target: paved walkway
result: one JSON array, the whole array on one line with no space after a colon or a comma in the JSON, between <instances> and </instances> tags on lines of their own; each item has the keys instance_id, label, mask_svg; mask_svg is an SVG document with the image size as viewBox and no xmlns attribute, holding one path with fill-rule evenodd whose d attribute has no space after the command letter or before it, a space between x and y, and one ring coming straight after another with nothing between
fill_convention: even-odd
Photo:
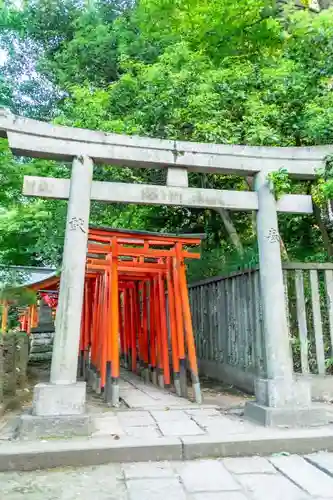
<instances>
[{"instance_id":1,"label":"paved walkway","mask_svg":"<svg viewBox=\"0 0 333 500\"><path fill-rule=\"evenodd\" d=\"M303 457L295 455L291 456L274 456L266 459L261 457L243 458L229 458L221 460L202 460L186 462L160 462L115 464L76 469L55 470L24 473L0 473L1 498L8 500L89 500L157 500L163 498L167 500L313 500L333 499L333 454L320 453Z\"/></svg>"},{"instance_id":2,"label":"paved walkway","mask_svg":"<svg viewBox=\"0 0 333 500\"><path fill-rule=\"evenodd\" d=\"M94 418L95 430L92 437L113 436L121 438L127 436L140 438L177 437L181 438L193 436L217 436L221 437L226 436L250 434L260 436L272 436L280 434L283 429L271 429L257 425L238 416L225 414L218 408L210 407L199 407L194 405L194 407L166 408L155 407L150 410L125 410L104 412L96 414ZM333 425L321 427L333 432Z\"/></svg>"},{"instance_id":3,"label":"paved walkway","mask_svg":"<svg viewBox=\"0 0 333 500\"><path fill-rule=\"evenodd\" d=\"M301 429L283 428L266 428L247 421L241 415L214 405L197 405L166 391L162 391L151 384L145 384L140 378L130 374L124 374L121 383L121 392L124 403L118 408L108 408L100 397L88 398L88 412L93 416L94 428L92 436L72 437L72 426L68 426L59 440L52 436L35 437L32 428L29 440L17 441L18 414L7 415L0 423L0 470L24 470L63 466L87 466L107 463L155 460L169 460L173 461L262 454L264 455L277 452L310 453L321 450L333 451L333 424L332 405L327 405L326 409L331 416L331 423L327 426Z\"/></svg>"},{"instance_id":4,"label":"paved walkway","mask_svg":"<svg viewBox=\"0 0 333 500\"><path fill-rule=\"evenodd\" d=\"M146 383L142 378L132 373L122 369L120 383L120 396L127 406L134 409L143 408L147 409L152 408L159 408L163 409L167 407L173 408L186 407L191 407L195 404L185 398L181 398L172 393L162 389L150 383Z\"/></svg>"},{"instance_id":5,"label":"paved walkway","mask_svg":"<svg viewBox=\"0 0 333 500\"><path fill-rule=\"evenodd\" d=\"M275 429L262 427L247 420L242 417L242 409L236 410L232 407L231 412L216 405L199 405L153 385L145 383L141 378L129 372L123 371L120 383L120 389L122 404L119 408L113 408L107 407L102 398L95 395L88 398L87 410L93 416L95 429L92 438L113 438L122 440L130 437L142 440L161 438L175 438L192 440L196 443L214 438L221 440L235 436L244 440L248 436L262 438L269 438L274 437L283 439L292 436L305 434L308 430L309 434L325 431L331 436L333 431L333 405L324 405L331 416L331 423L324 427L312 429ZM0 422L0 445L14 439L17 422L17 416L8 414Z\"/></svg>"},{"instance_id":6,"label":"paved walkway","mask_svg":"<svg viewBox=\"0 0 333 500\"><path fill-rule=\"evenodd\" d=\"M273 435L280 430L265 428L250 422L242 418L242 409L238 414L230 413L216 405L199 405L150 384L145 383L141 378L129 372L123 371L120 383L120 389L121 397L127 408L122 407L118 410L104 407L103 413L100 406L90 404L89 411L95 414L95 424L96 430L92 437L110 436L123 437L127 436L145 439L161 437L212 436L222 436L243 435L247 433L252 435L269 436ZM332 412L332 405L327 405L327 411ZM332 431L333 425L328 425L327 429Z\"/></svg>"},{"instance_id":7,"label":"paved walkway","mask_svg":"<svg viewBox=\"0 0 333 500\"><path fill-rule=\"evenodd\" d=\"M147 384L141 379L131 373L123 372L120 382L121 397L127 408L122 407L118 410L104 408L103 413L95 413L95 423L96 431L92 436L128 436L141 438L172 437L195 436L210 434L217 432L241 433L254 431L257 426L249 422L245 422L238 417L234 417L223 414L218 407L211 405L199 405L161 389L151 384ZM89 409L91 413L96 412L96 406L90 405Z\"/></svg>"}]
</instances>

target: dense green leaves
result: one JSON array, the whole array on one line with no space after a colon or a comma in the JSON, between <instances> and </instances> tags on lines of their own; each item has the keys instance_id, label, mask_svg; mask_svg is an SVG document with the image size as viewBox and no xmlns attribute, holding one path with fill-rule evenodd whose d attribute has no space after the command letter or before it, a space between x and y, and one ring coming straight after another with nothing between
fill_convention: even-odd
<instances>
[{"instance_id":1,"label":"dense green leaves","mask_svg":"<svg viewBox=\"0 0 333 500\"><path fill-rule=\"evenodd\" d=\"M333 9L317 13L289 9L282 13L280 3L272 0L132 0L60 0L55 3L50 0L26 0L21 10L7 2L0 15L4 29L0 36L1 47L6 56L0 81L0 100L15 112L68 125L128 134L218 143L283 146L313 145L333 142ZM52 201L24 199L20 193L23 174L69 176L67 167L49 162L12 159L3 141L0 151L0 181L6 188L0 195L0 261L16 263L60 263L66 204ZM222 223L221 214L212 211L161 207L110 206L93 203L91 220L95 223L154 230L206 232L205 265L192 270L194 274L212 274L223 267L237 267L256 261L255 224L250 214L231 214L229 226ZM315 257L325 259L330 245L323 232L331 231L319 210L314 217L280 216L280 229L290 258L311 259ZM108 166L96 168L95 179L126 182L164 183L166 172L123 169ZM250 189L252 180L225 176L191 174L190 185L228 189ZM333 192L327 177L315 191L322 201ZM243 244L242 259L235 257L231 229ZM290 183L287 188L297 192L310 192L311 185Z\"/></svg>"}]
</instances>

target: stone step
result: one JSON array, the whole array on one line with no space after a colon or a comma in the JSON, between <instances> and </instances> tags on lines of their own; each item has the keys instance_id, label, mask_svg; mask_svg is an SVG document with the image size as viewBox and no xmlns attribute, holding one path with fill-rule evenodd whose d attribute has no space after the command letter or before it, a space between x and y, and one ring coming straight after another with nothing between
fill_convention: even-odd
<instances>
[{"instance_id":1,"label":"stone step","mask_svg":"<svg viewBox=\"0 0 333 500\"><path fill-rule=\"evenodd\" d=\"M284 452L295 453L309 453L326 449L333 452L333 430L328 428L299 431L292 430L281 432L263 434L259 431L251 434L231 435L202 435L198 436L145 438L140 437L120 436L114 437L108 436L84 438L16 442L4 443L0 445L0 471L17 470L33 470L57 467L96 465L115 462L133 462L171 460L191 460L201 458L214 458L265 455ZM298 481L302 480L294 477Z\"/></svg>"}]
</instances>

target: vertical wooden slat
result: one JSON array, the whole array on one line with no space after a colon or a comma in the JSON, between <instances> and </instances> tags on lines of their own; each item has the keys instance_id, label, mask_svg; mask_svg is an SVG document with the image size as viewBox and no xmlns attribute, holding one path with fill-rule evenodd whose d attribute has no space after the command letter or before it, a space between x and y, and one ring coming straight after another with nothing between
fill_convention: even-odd
<instances>
[{"instance_id":1,"label":"vertical wooden slat","mask_svg":"<svg viewBox=\"0 0 333 500\"><path fill-rule=\"evenodd\" d=\"M287 319L288 333L290 337L290 322L289 303L288 283L288 271L284 269L283 273L284 291L285 301L286 315Z\"/></svg>"},{"instance_id":2,"label":"vertical wooden slat","mask_svg":"<svg viewBox=\"0 0 333 500\"><path fill-rule=\"evenodd\" d=\"M190 300L192 319L193 329L195 338L196 346L198 355L199 357L199 349L198 334L197 321L196 300L196 287L193 287L189 289L189 292Z\"/></svg>"},{"instance_id":3,"label":"vertical wooden slat","mask_svg":"<svg viewBox=\"0 0 333 500\"><path fill-rule=\"evenodd\" d=\"M234 323L233 342L233 346L235 357L234 365L242 362L242 355L240 347L241 341L241 334L242 336L240 325L241 327L240 314L240 291L239 286L240 284L238 276L231 278L233 289L233 311Z\"/></svg>"},{"instance_id":4,"label":"vertical wooden slat","mask_svg":"<svg viewBox=\"0 0 333 500\"><path fill-rule=\"evenodd\" d=\"M326 296L327 302L327 306L329 321L330 336L332 353L333 353L333 271L331 270L326 270L325 273Z\"/></svg>"},{"instance_id":5,"label":"vertical wooden slat","mask_svg":"<svg viewBox=\"0 0 333 500\"><path fill-rule=\"evenodd\" d=\"M226 303L227 319L227 320L225 340L226 351L226 363L230 363L232 359L232 316L231 293L231 282L230 278L225 280L227 297Z\"/></svg>"},{"instance_id":6,"label":"vertical wooden slat","mask_svg":"<svg viewBox=\"0 0 333 500\"><path fill-rule=\"evenodd\" d=\"M194 305L195 329L196 329L196 340L199 358L202 358L203 354L202 351L201 336L200 327L200 323L201 313L199 305L199 288L201 287L196 287L192 290L194 290L194 298L195 296Z\"/></svg>"},{"instance_id":7,"label":"vertical wooden slat","mask_svg":"<svg viewBox=\"0 0 333 500\"><path fill-rule=\"evenodd\" d=\"M289 298L288 277L288 271L284 269L283 274L284 292L285 302L285 306L287 323L289 342L290 353L291 359L293 356L292 345L291 340L291 336L290 317Z\"/></svg>"},{"instance_id":8,"label":"vertical wooden slat","mask_svg":"<svg viewBox=\"0 0 333 500\"><path fill-rule=\"evenodd\" d=\"M203 286L205 287L202 287L203 292L204 314L204 327L203 332L204 336L205 354L205 359L209 360L210 359L209 352L209 337L210 333L209 316L209 303L208 286Z\"/></svg>"},{"instance_id":9,"label":"vertical wooden slat","mask_svg":"<svg viewBox=\"0 0 333 500\"><path fill-rule=\"evenodd\" d=\"M205 342L205 314L204 293L204 286L200 286L199 289L199 304L201 313L200 316L200 329L201 343L202 355L203 359L207 359L206 347Z\"/></svg>"},{"instance_id":10,"label":"vertical wooden slat","mask_svg":"<svg viewBox=\"0 0 333 500\"><path fill-rule=\"evenodd\" d=\"M220 326L221 336L220 342L221 342L220 347L223 352L223 359L226 364L228 361L228 344L229 340L228 313L228 292L227 279L225 279L221 282L222 290L222 294L224 291L224 313L222 317L224 318L224 324L222 328Z\"/></svg>"},{"instance_id":11,"label":"vertical wooden slat","mask_svg":"<svg viewBox=\"0 0 333 500\"><path fill-rule=\"evenodd\" d=\"M311 295L312 297L313 323L315 336L318 371L320 375L325 375L325 359L324 348L323 335L321 314L320 307L320 299L318 285L318 275L317 270L310 270Z\"/></svg>"},{"instance_id":12,"label":"vertical wooden slat","mask_svg":"<svg viewBox=\"0 0 333 500\"><path fill-rule=\"evenodd\" d=\"M218 288L219 298L217 314L217 357L216 361L221 362L226 362L226 356L224 339L227 335L227 324L226 303L227 297L226 295L225 280L221 280L217 286Z\"/></svg>"},{"instance_id":13,"label":"vertical wooden slat","mask_svg":"<svg viewBox=\"0 0 333 500\"><path fill-rule=\"evenodd\" d=\"M302 373L309 373L308 354L308 334L306 318L306 313L304 293L304 289L303 270L295 270L295 283L296 299L297 319L299 331L300 348L301 356L301 363Z\"/></svg>"},{"instance_id":14,"label":"vertical wooden slat","mask_svg":"<svg viewBox=\"0 0 333 500\"><path fill-rule=\"evenodd\" d=\"M209 350L208 348L209 356L209 360L213 360L214 356L214 323L213 319L214 315L214 309L216 298L213 293L214 287L213 289L214 285L212 282L207 288L207 310L208 326L209 330L208 332L208 336Z\"/></svg>"},{"instance_id":15,"label":"vertical wooden slat","mask_svg":"<svg viewBox=\"0 0 333 500\"><path fill-rule=\"evenodd\" d=\"M234 326L233 325L234 320L233 319L233 309L232 286L232 279L228 277L227 281L228 293L228 301L227 305L228 309L228 358L227 363L229 364L233 364L234 360L233 337Z\"/></svg>"},{"instance_id":16,"label":"vertical wooden slat","mask_svg":"<svg viewBox=\"0 0 333 500\"><path fill-rule=\"evenodd\" d=\"M243 275L243 310L244 332L244 360L245 364L244 366L247 371L251 363L251 360L249 355L250 351L250 343L249 320L249 314L250 304L249 300L248 289L250 276L251 275L247 273Z\"/></svg>"},{"instance_id":17,"label":"vertical wooden slat","mask_svg":"<svg viewBox=\"0 0 333 500\"><path fill-rule=\"evenodd\" d=\"M254 325L253 310L252 303L253 299L252 294L252 284L253 274L252 272L248 275L247 286L247 302L248 306L247 308L248 330L248 336L249 348L248 355L249 361L248 361L251 372L253 372L255 366L254 349Z\"/></svg>"},{"instance_id":18,"label":"vertical wooden slat","mask_svg":"<svg viewBox=\"0 0 333 500\"><path fill-rule=\"evenodd\" d=\"M256 349L255 320L255 314L254 303L256 299L254 292L254 274L253 272L249 274L248 279L247 297L248 303L248 315L249 337L249 341L251 345L251 353L249 362L251 366L251 371L255 371L253 372L256 373Z\"/></svg>"},{"instance_id":19,"label":"vertical wooden slat","mask_svg":"<svg viewBox=\"0 0 333 500\"><path fill-rule=\"evenodd\" d=\"M198 314L198 287L194 287L192 288L191 289L191 293L193 297L193 309L192 313L193 317L193 322L195 334L196 342L196 346L199 359L201 356L200 335L199 329ZM177 296L176 299L177 301Z\"/></svg>"},{"instance_id":20,"label":"vertical wooden slat","mask_svg":"<svg viewBox=\"0 0 333 500\"><path fill-rule=\"evenodd\" d=\"M202 347L200 326L201 316L202 313L200 309L199 298L199 291L200 287L195 287L195 307L196 311L195 312L195 316L197 335L197 348L199 351L199 355L201 359L203 356Z\"/></svg>"},{"instance_id":21,"label":"vertical wooden slat","mask_svg":"<svg viewBox=\"0 0 333 500\"><path fill-rule=\"evenodd\" d=\"M206 331L206 315L205 294L205 287L201 285L200 290L200 300L202 312L201 319L202 343L203 355L204 359L207 359L207 352Z\"/></svg>"},{"instance_id":22,"label":"vertical wooden slat","mask_svg":"<svg viewBox=\"0 0 333 500\"><path fill-rule=\"evenodd\" d=\"M253 275L253 304L255 324L254 330L255 346L255 351L257 374L262 375L262 367L263 351L261 323L260 316L260 292L259 273L257 270Z\"/></svg>"},{"instance_id":23,"label":"vertical wooden slat","mask_svg":"<svg viewBox=\"0 0 333 500\"><path fill-rule=\"evenodd\" d=\"M231 333L232 331L231 340L231 353L232 364L234 365L238 364L239 356L237 341L237 318L236 314L237 300L237 291L235 277L230 278L231 286L230 300L231 308L231 326L232 324Z\"/></svg>"},{"instance_id":24,"label":"vertical wooden slat","mask_svg":"<svg viewBox=\"0 0 333 500\"><path fill-rule=\"evenodd\" d=\"M215 281L212 285L212 295L213 303L212 326L212 360L216 362L217 352L217 345L218 329L217 312L220 300L219 296L218 287L216 282Z\"/></svg>"},{"instance_id":25,"label":"vertical wooden slat","mask_svg":"<svg viewBox=\"0 0 333 500\"><path fill-rule=\"evenodd\" d=\"M197 349L199 358L202 358L201 339L200 324L200 320L201 314L199 302L199 286L197 286L192 289L194 294L195 299L194 300L194 306L195 308L193 312L194 314L194 319L196 327L196 335ZM177 297L174 299L177 300Z\"/></svg>"},{"instance_id":26,"label":"vertical wooden slat","mask_svg":"<svg viewBox=\"0 0 333 500\"><path fill-rule=\"evenodd\" d=\"M241 275L236 278L236 284L237 306L237 335L236 340L238 348L239 356L239 366L241 370L244 370L246 365L245 358L246 349L245 338L245 333L244 310L245 305L244 302L244 275Z\"/></svg>"}]
</instances>

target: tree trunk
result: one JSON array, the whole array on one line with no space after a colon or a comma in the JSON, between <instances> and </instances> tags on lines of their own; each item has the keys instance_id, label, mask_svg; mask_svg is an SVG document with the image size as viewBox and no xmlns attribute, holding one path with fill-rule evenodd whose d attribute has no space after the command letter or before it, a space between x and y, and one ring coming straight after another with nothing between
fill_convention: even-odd
<instances>
[{"instance_id":1,"label":"tree trunk","mask_svg":"<svg viewBox=\"0 0 333 500\"><path fill-rule=\"evenodd\" d=\"M223 208L217 208L213 210L215 210L221 217L227 232L231 241L235 247L240 256L244 256L244 249L240 238L233 222L228 211ZM209 181L207 175L202 176L202 187L210 186L210 188L214 188Z\"/></svg>"},{"instance_id":2,"label":"tree trunk","mask_svg":"<svg viewBox=\"0 0 333 500\"><path fill-rule=\"evenodd\" d=\"M233 222L227 210L223 208L216 208L215 211L220 215L222 219L231 241L235 247L240 256L244 256L244 249L241 241Z\"/></svg>"},{"instance_id":3,"label":"tree trunk","mask_svg":"<svg viewBox=\"0 0 333 500\"><path fill-rule=\"evenodd\" d=\"M320 209L317 205L313 203L314 216L315 216L317 223L321 233L324 245L324 247L330 257L332 257L333 255L333 245L326 226L322 218L322 214Z\"/></svg>"},{"instance_id":4,"label":"tree trunk","mask_svg":"<svg viewBox=\"0 0 333 500\"><path fill-rule=\"evenodd\" d=\"M283 240L280 235L280 249L282 257L286 260L290 260L289 259L288 253Z\"/></svg>"},{"instance_id":5,"label":"tree trunk","mask_svg":"<svg viewBox=\"0 0 333 500\"><path fill-rule=\"evenodd\" d=\"M256 211L252 211L251 215L252 219L252 226L253 232L255 235L257 231L256 218ZM250 190L253 191L254 185L254 178L250 176L246 177L246 182Z\"/></svg>"}]
</instances>

